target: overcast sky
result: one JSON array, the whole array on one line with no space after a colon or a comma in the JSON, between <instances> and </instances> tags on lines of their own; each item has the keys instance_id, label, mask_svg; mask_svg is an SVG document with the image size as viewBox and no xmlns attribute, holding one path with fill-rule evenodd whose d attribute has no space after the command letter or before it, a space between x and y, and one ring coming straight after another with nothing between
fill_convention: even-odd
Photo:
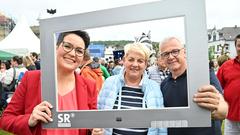
<instances>
[{"instance_id":1,"label":"overcast sky","mask_svg":"<svg viewBox=\"0 0 240 135\"><path fill-rule=\"evenodd\" d=\"M38 25L37 18L47 16L46 9L57 9L57 13L55 16L67 15L71 14L91 11L109 8L116 7L141 3L152 1L157 1L155 0L64 0L66 1L60 0L0 0L0 11L9 16L15 19L17 21L23 14L27 19L29 25ZM239 10L240 0L206 0L207 27L212 29L215 25L219 29L223 27L232 27L236 25L240 26L240 19ZM165 24L174 25L174 19L165 21ZM184 28L180 27L177 33L181 33ZM170 29L164 36L168 36L168 33L173 33ZM175 36L183 37L183 34L176 34ZM141 31L146 32L149 30L146 28ZM182 21L176 25L182 26ZM152 31L153 39L155 34ZM180 20L177 17L175 20ZM97 36L99 38L103 38L98 36ZM158 38L154 40L159 40ZM136 31L134 34L136 35Z\"/></svg>"}]
</instances>

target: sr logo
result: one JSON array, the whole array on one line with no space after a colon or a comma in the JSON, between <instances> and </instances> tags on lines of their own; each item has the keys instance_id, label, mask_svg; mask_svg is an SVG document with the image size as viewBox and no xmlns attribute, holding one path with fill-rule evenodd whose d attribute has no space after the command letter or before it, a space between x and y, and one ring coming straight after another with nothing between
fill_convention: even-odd
<instances>
[{"instance_id":1,"label":"sr logo","mask_svg":"<svg viewBox=\"0 0 240 135\"><path fill-rule=\"evenodd\" d=\"M71 116L75 116L72 114L73 115L66 113L60 113L62 114L58 114L58 127L71 127L71 121L70 120Z\"/></svg>"}]
</instances>

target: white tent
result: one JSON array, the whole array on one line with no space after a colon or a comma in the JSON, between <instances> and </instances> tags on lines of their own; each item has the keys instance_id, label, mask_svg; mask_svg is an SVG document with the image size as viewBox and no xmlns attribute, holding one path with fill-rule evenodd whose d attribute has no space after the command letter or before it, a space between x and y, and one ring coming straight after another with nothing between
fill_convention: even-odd
<instances>
[{"instance_id":1,"label":"white tent","mask_svg":"<svg viewBox=\"0 0 240 135\"><path fill-rule=\"evenodd\" d=\"M22 17L17 23L16 25L10 34L0 42L0 50L5 50L3 51L9 52L20 55L25 55L30 52L35 52L40 53L40 41L38 37L33 33L24 17Z\"/></svg>"}]
</instances>

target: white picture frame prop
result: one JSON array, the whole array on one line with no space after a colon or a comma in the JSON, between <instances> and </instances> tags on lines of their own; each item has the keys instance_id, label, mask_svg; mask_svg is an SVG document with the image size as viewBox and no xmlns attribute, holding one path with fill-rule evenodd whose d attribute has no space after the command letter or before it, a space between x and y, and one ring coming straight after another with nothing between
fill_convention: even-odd
<instances>
[{"instance_id":1,"label":"white picture frame prop","mask_svg":"<svg viewBox=\"0 0 240 135\"><path fill-rule=\"evenodd\" d=\"M41 56L41 68L42 74L41 78L42 84L42 100L45 100L51 103L54 107L52 110L53 118L53 122L47 124L43 124L43 128L92 128L96 127L101 128L120 127L124 128L125 127L207 127L211 126L211 119L210 112L196 105L192 100L193 95L202 84L209 84L208 63L208 57L207 34L205 8L205 0L162 0L162 1L140 4L103 10L85 13L71 15L40 20ZM107 26L117 25L131 23L169 18L173 18L176 17L184 17L185 37L186 42L188 67L187 73L188 87L188 107L176 107L160 109L121 110L95 110L63 111L56 110L57 103L56 62L55 58L56 40L55 34L58 33L75 30L82 30Z\"/></svg>"}]
</instances>

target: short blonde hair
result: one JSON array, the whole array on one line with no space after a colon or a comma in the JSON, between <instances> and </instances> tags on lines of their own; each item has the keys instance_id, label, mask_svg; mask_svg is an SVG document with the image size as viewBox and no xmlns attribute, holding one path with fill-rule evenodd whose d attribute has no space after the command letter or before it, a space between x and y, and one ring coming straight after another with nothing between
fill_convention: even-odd
<instances>
[{"instance_id":1,"label":"short blonde hair","mask_svg":"<svg viewBox=\"0 0 240 135\"><path fill-rule=\"evenodd\" d=\"M25 67L26 65L26 67L31 65L35 65L33 61L30 56L27 56L23 57L23 63Z\"/></svg>"},{"instance_id":2,"label":"short blonde hair","mask_svg":"<svg viewBox=\"0 0 240 135\"><path fill-rule=\"evenodd\" d=\"M142 53L145 57L145 60L148 61L151 53L150 49L147 47L142 43L134 42L136 43L132 43L125 45L124 50L125 56L124 54L125 58L129 53L131 51L138 52Z\"/></svg>"}]
</instances>

